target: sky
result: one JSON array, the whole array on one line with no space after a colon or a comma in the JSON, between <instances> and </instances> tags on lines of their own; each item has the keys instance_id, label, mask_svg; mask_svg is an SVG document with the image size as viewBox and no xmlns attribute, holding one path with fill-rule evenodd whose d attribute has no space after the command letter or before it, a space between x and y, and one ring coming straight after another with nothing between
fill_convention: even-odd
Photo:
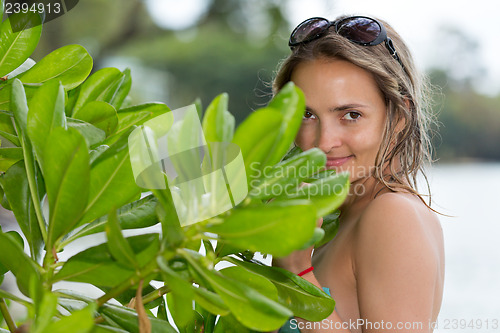
<instances>
[{"instance_id":1,"label":"sky","mask_svg":"<svg viewBox=\"0 0 500 333\"><path fill-rule=\"evenodd\" d=\"M424 69L436 65L446 64L450 57L457 57L456 63L462 61L459 55L445 49L447 45L446 41L441 40L443 35L438 33L446 26L457 27L468 36L478 43L479 47L476 57L463 59L463 68L459 68L455 72L466 71L471 66L481 66L485 68L484 75L477 83L480 90L486 93L493 95L500 93L500 62L497 57L500 52L498 13L500 13L500 0L477 0L473 1L457 0L376 0L311 0L307 1L299 0L290 0L290 5L287 10L291 22L298 23L312 16L320 16L332 19L342 14L358 14L378 17L390 23L406 41L414 55L417 65ZM153 17L158 24L170 28L182 29L190 26L203 12L207 5L207 0L148 0L147 4Z\"/></svg>"}]
</instances>

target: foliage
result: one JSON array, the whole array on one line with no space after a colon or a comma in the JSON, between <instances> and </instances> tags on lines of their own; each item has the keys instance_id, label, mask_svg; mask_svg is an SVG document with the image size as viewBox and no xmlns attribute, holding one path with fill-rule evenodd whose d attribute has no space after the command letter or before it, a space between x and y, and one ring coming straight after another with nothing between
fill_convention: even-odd
<instances>
[{"instance_id":1,"label":"foliage","mask_svg":"<svg viewBox=\"0 0 500 333\"><path fill-rule=\"evenodd\" d=\"M227 110L227 95L221 95L208 107L203 119L203 128L210 141L230 140L241 148L245 163L249 194L239 205L224 213L196 224L180 226L170 189L143 189L136 185L129 156L128 138L133 129L147 121L170 111L163 103L150 103L131 106L127 97L131 86L130 72L106 67L90 75L93 59L80 45L69 45L53 51L31 68L19 70L15 76L7 74L27 60L41 34L27 28L18 34L24 38L12 38L8 20L4 21L0 29L7 38L0 40L0 50L13 50L0 65L0 72L7 75L0 84L0 136L10 144L0 148L0 178L2 206L12 211L26 241L16 232L0 232L0 275L11 271L24 298L0 289L0 309L10 331L14 331L16 324L12 319L5 301L20 303L28 309L28 317L21 324L33 332L110 332L175 332L174 325L181 332L241 331L262 331L278 329L292 314L317 322L333 311L334 301L320 289L288 271L264 265L253 258L256 251L282 256L320 241L325 232L315 226L317 218L332 212L341 204L347 192L349 177L319 170L324 167L326 158L318 148L303 153L295 149L283 159L297 131L304 108L303 94L291 84L287 85L268 106L253 113L234 131L234 118ZM65 261L59 261L58 254L76 240L105 231L106 242L74 253ZM54 284L62 281L89 283L102 290L103 295L96 300L69 290L56 290ZM326 238L330 240L335 230L335 219L325 224ZM30 25L37 16L10 17ZM179 131L178 140L187 140L192 133ZM136 236L125 237L123 229L136 229ZM162 232L155 233L146 228L158 224ZM166 313L167 307L175 321L169 323ZM218 263L226 263L226 268L214 269ZM302 181L310 182L311 186L299 187ZM205 249L205 255L199 253L200 246Z\"/></svg>"}]
</instances>

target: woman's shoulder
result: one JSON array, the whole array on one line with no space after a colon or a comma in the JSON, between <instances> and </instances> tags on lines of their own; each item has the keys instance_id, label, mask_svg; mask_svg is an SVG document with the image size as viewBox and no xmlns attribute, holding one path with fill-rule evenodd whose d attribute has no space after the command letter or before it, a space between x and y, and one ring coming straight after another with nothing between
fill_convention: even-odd
<instances>
[{"instance_id":1,"label":"woman's shoulder","mask_svg":"<svg viewBox=\"0 0 500 333\"><path fill-rule=\"evenodd\" d=\"M421 250L427 248L431 251L435 251L442 246L442 231L439 220L434 212L416 196L411 194L399 192L389 192L380 195L371 201L360 216L355 229L355 236L358 249L382 251L388 247L393 249L401 246L410 247Z\"/></svg>"}]
</instances>

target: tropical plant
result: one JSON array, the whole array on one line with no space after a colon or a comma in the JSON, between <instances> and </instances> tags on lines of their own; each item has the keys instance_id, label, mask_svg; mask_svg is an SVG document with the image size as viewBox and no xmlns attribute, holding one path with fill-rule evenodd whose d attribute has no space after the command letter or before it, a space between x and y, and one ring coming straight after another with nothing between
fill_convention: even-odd
<instances>
[{"instance_id":1,"label":"tropical plant","mask_svg":"<svg viewBox=\"0 0 500 333\"><path fill-rule=\"evenodd\" d=\"M131 87L130 71L111 68L100 69L91 75L92 57L80 45L68 45L54 51L35 64L29 58L41 35L40 17L29 13L7 18L0 26L0 132L2 143L0 150L0 195L2 206L13 212L20 231L0 232L0 280L10 270L22 295L0 289L0 310L9 331L14 332L19 325L32 332L226 332L264 331L278 329L292 314L315 322L325 318L334 308L334 300L311 283L283 269L267 266L254 259L255 252L284 256L295 250L327 242L335 233L335 210L346 197L349 177L324 170L326 157L318 148L302 152L295 148L285 157L300 125L304 107L304 95L292 84L287 85L267 107L254 111L235 131L233 117L227 110L228 95L222 93L205 110L202 123L207 143L232 142L240 148L246 172L238 174L249 187L245 199L228 211L195 224L181 225L170 189L141 188L136 184L129 151L129 135L149 120L172 112L162 103L132 105L127 97ZM57 284L64 281L91 284L102 291L102 297L92 298L80 292L58 289ZM73 243L84 244L98 233L107 235L104 243L74 251L60 261L61 252ZM13 319L7 303L16 302L27 308L27 317L17 322ZM316 227L316 219L333 212L320 229ZM179 131L177 141L190 140L190 131ZM125 237L124 229L135 229L134 235ZM208 201L199 203L199 207L213 204ZM21 28L13 32L12 25Z\"/></svg>"}]
</instances>

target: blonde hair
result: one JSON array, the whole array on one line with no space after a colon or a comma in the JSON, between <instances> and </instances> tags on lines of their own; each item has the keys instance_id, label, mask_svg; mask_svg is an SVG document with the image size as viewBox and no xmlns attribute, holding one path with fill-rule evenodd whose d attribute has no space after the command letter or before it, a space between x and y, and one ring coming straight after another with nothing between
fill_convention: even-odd
<instances>
[{"instance_id":1,"label":"blonde hair","mask_svg":"<svg viewBox=\"0 0 500 333\"><path fill-rule=\"evenodd\" d=\"M426 164L432 162L432 152L429 127L434 122L434 118L430 111L430 86L425 76L417 70L408 47L395 30L384 21L378 20L385 26L388 35L392 40L403 66L393 58L383 43L373 46L362 46L354 43L336 33L334 29L330 29L327 34L313 41L294 47L293 51L281 64L273 83L273 93L275 94L289 81L296 66L300 63L317 59L333 60L338 59L345 60L364 69L372 74L385 99L387 110L385 129L382 142L375 160L375 169L373 176L391 191L405 190L416 195L429 207L431 202L429 193L429 204L425 201L417 189L417 177L419 172L423 175L429 191L429 186L424 168ZM396 127L403 122L403 128ZM384 173L388 166L389 174Z\"/></svg>"}]
</instances>

